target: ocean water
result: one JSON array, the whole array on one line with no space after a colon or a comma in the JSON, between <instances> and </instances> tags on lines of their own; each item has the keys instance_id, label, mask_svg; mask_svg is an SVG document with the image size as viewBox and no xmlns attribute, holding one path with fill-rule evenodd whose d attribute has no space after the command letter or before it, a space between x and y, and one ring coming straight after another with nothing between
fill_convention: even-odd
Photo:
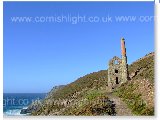
<instances>
[{"instance_id":1,"label":"ocean water","mask_svg":"<svg viewBox=\"0 0 160 120\"><path fill-rule=\"evenodd\" d=\"M28 107L32 102L39 99L40 100L45 98L46 94L47 93L4 93L3 96L3 115L8 116L21 116L25 114L20 114L21 110Z\"/></svg>"}]
</instances>

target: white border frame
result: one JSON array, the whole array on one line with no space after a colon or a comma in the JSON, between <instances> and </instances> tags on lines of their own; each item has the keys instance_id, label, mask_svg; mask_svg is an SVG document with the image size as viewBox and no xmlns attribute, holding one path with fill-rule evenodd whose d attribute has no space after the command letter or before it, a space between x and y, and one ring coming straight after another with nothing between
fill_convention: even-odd
<instances>
[{"instance_id":1,"label":"white border frame","mask_svg":"<svg viewBox=\"0 0 160 120\"><path fill-rule=\"evenodd\" d=\"M0 18L0 38L0 58L1 56L0 63L0 77L1 81L0 88L0 119L2 120L3 118L7 120L9 119L13 120L17 119L21 120L22 119L42 119L49 119L62 120L60 119L67 120L74 119L78 120L83 119L94 119L92 120L102 119L107 120L105 119L110 119L117 120L115 119L125 120L129 119L133 120L138 119L146 119L151 120L155 119L156 120L160 119L160 115L159 117L160 111L160 104L158 100L160 100L158 94L160 90L159 85L160 87L160 82L158 79L159 72L160 68L160 64L157 62L160 61L160 54L157 53L160 53L160 41L158 41L160 38L160 33L157 32L160 31L160 17L157 17L160 16L160 1L158 0L99 0L102 1L155 1L155 15L157 16L155 21L155 116L153 117L136 117L115 117L95 117L56 117L58 116L52 117L16 117L3 117L3 1L0 2L0 11L1 9ZM49 1L76 1L74 0L46 0ZM21 0L6 0L9 1L23 1ZM34 0L23 0L26 1L36 1ZM86 0L89 1L99 1L97 0ZM76 0L79 1L87 1L85 0ZM38 0L41 1L46 1L44 0Z\"/></svg>"}]
</instances>

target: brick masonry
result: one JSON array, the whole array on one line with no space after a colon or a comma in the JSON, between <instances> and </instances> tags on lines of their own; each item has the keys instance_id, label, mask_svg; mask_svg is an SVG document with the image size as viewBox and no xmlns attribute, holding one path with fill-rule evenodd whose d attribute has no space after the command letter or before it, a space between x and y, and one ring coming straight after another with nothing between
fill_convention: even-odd
<instances>
[{"instance_id":1,"label":"brick masonry","mask_svg":"<svg viewBox=\"0 0 160 120\"><path fill-rule=\"evenodd\" d=\"M108 85L111 91L116 87L120 86L121 84L126 82L128 79L128 71L127 58L126 54L125 41L123 37L121 40L121 51L122 55L121 59L116 56L115 56L109 61L108 76Z\"/></svg>"}]
</instances>

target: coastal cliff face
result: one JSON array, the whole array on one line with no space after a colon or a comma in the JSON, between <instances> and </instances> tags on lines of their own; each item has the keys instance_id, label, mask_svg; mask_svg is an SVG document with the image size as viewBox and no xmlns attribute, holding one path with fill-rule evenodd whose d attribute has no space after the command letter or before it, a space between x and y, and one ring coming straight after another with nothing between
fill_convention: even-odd
<instances>
[{"instance_id":1,"label":"coastal cliff face","mask_svg":"<svg viewBox=\"0 0 160 120\"><path fill-rule=\"evenodd\" d=\"M110 93L108 89L108 70L102 70L98 72L94 72L79 78L75 81L67 85L52 89L43 101L36 101L29 106L28 109L31 113L31 115L85 115L89 116L96 115L134 115L154 115L154 53L150 53L129 65L128 67L130 80L118 87L112 92ZM119 103L115 102L119 99Z\"/></svg>"}]
</instances>

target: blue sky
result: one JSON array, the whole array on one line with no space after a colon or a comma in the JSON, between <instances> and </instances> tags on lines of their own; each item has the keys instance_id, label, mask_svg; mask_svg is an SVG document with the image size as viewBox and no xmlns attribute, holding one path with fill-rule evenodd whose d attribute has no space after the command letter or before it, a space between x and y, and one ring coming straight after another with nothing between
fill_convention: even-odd
<instances>
[{"instance_id":1,"label":"blue sky","mask_svg":"<svg viewBox=\"0 0 160 120\"><path fill-rule=\"evenodd\" d=\"M37 16L48 16L69 15L74 16L79 15L88 17L92 16L96 16L100 18L108 15L114 18L117 16L135 16L138 18L141 16L154 16L154 2L67 2L4 2L4 77L4 92L17 93L35 93L48 92L53 86L67 84L89 73L107 69L108 67L108 62L113 56L117 56L121 57L120 42L121 37L126 38L126 44L128 60L129 64L148 53L154 51L154 21L152 20L148 22L142 22L138 19L134 22L118 22L114 21L106 23L102 22L80 22L76 24L65 22L58 23L52 22L35 23L31 22L12 22L11 17L19 16L23 17L27 16L35 18Z\"/></svg>"}]
</instances>

